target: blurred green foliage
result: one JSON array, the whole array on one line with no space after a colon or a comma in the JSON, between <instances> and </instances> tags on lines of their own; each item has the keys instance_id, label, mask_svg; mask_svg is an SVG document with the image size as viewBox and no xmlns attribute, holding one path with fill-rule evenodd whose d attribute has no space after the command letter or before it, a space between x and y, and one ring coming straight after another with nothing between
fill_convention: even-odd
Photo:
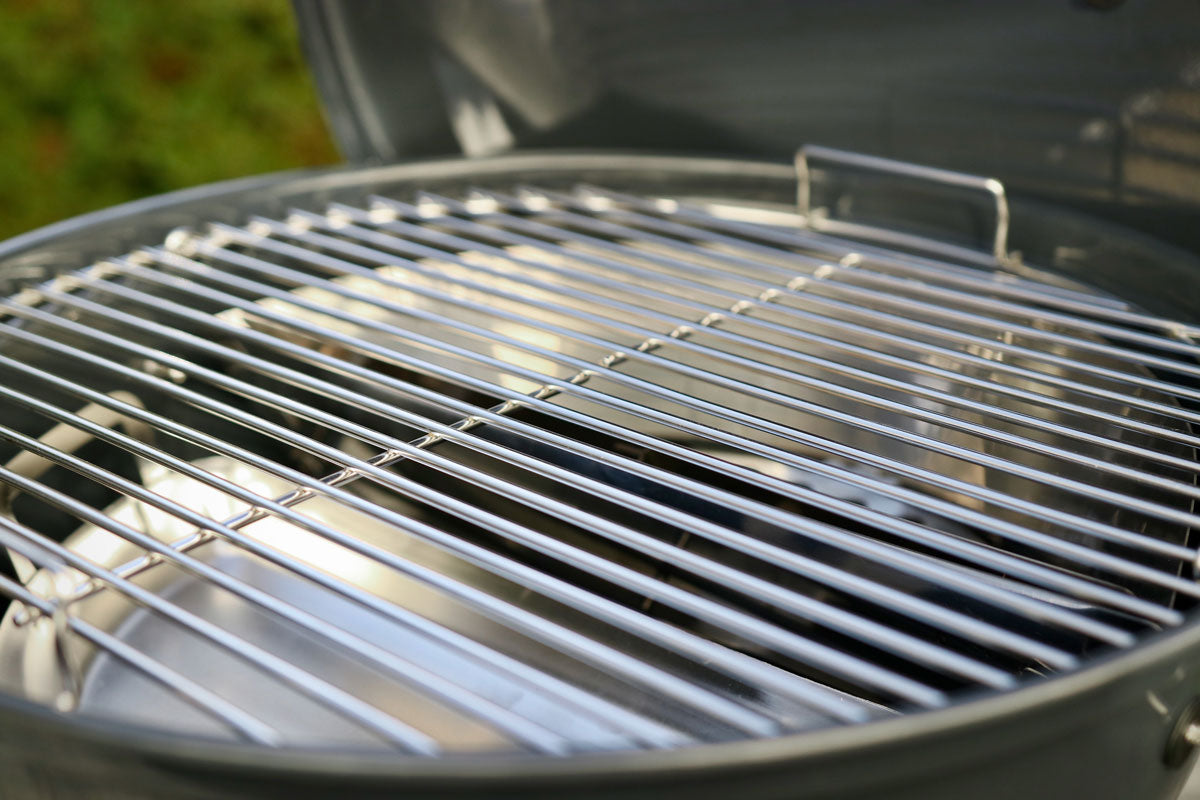
<instances>
[{"instance_id":1,"label":"blurred green foliage","mask_svg":"<svg viewBox=\"0 0 1200 800\"><path fill-rule=\"evenodd\" d=\"M201 2L131 2L127 0L3 0L0 4L0 238L85 211L168 190L221 179L293 167L329 163L338 158L322 120L315 93L301 55L288 0L205 0Z\"/></svg>"}]
</instances>

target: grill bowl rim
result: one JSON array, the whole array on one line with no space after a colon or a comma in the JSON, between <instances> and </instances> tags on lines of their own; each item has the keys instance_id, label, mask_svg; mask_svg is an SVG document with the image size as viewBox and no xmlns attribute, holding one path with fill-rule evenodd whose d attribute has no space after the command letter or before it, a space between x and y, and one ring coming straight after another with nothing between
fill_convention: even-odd
<instances>
[{"instance_id":1,"label":"grill bowl rim","mask_svg":"<svg viewBox=\"0 0 1200 800\"><path fill-rule=\"evenodd\" d=\"M808 783L818 787L827 771L866 759L902 770L942 768L921 751L951 747L967 758L1004 762L1006 753L1029 746L1029 731L1070 733L1075 758L1083 741L1101 741L1105 731L1121 729L1121 740L1147 742L1150 749L1160 753L1176 713L1192 700L1200 652L1200 619L1147 638L1132 650L1092 660L1076 671L1043 679L1009 692L962 699L950 707L854 726L836 727L765 739L693 746L673 751L634 751L560 758L464 755L438 759L330 751L269 750L157 731L118 721L71 718L11 695L0 694L1 727L28 743L56 741L171 773L184 780L212 780L214 767L231 780L274 780L319 792L322 785L405 785L452 793L487 787L550 793L568 788L600 791L655 777L718 786L748 771L787 775L791 792ZM481 159L444 158L382 166L345 165L240 178L158 195L70 218L0 242L0 275L28 263L63 267L67 252L88 259L115 254L125 235L140 244L191 219L239 220L250 209L261 212L265 203L285 208L298 197L326 197L367 184L525 178L529 173L575 175L587 172L688 177L790 187L795 177L791 164L751 159L611 152L528 151ZM1200 269L1200 259L1104 221L1114 236L1140 241L1191 269ZM1155 692L1168 712L1140 713L1150 691ZM1084 219L1083 215L1063 210L1064 218ZM1159 769L1164 781L1182 779ZM0 733L0 751L11 743Z\"/></svg>"}]
</instances>

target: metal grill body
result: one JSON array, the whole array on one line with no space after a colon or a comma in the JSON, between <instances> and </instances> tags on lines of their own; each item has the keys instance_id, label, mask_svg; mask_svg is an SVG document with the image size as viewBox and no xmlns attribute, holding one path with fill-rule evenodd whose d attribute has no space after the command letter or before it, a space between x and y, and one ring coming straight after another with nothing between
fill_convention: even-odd
<instances>
[{"instance_id":1,"label":"metal grill body","mask_svg":"<svg viewBox=\"0 0 1200 800\"><path fill-rule=\"evenodd\" d=\"M199 224L22 285L0 303L0 438L10 446L0 479L8 488L0 538L18 567L0 586L14 601L0 628L0 679L9 691L72 715L288 751L595 758L870 730L1035 693L1185 627L1194 599L1195 399L1194 327L1068 277L982 256L919 255L822 232L786 203L624 181L577 185L529 180L436 181L401 191L352 176L331 192L306 191L230 221Z\"/></svg>"}]
</instances>

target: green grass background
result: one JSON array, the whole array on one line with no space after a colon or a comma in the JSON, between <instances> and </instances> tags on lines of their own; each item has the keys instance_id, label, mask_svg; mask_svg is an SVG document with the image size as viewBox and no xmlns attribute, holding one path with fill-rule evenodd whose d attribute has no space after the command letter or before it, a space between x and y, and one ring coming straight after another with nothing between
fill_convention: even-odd
<instances>
[{"instance_id":1,"label":"green grass background","mask_svg":"<svg viewBox=\"0 0 1200 800\"><path fill-rule=\"evenodd\" d=\"M339 160L320 114L317 98L299 48L290 6L286 0L204 0L200 2L156 2L125 0L0 0L0 239L82 212L152 194L220 179Z\"/></svg>"}]
</instances>

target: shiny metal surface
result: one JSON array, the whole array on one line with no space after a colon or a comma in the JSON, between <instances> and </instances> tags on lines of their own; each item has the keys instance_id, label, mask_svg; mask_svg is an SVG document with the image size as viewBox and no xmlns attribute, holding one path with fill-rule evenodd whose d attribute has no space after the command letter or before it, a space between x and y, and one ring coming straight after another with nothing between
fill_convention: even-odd
<instances>
[{"instance_id":1,"label":"shiny metal surface","mask_svg":"<svg viewBox=\"0 0 1200 800\"><path fill-rule=\"evenodd\" d=\"M180 731L297 747L397 748L408 752L624 750L771 736L946 706L983 691L1010 690L1136 644L1143 635L1179 625L1200 591L1191 579L1194 484L1190 327L1018 264L993 269L863 245L801 227L795 209L727 200L517 187L366 201L189 232L26 289L0 304L0 403L13 412L0 437L30 456L0 471L3 482L77 520L66 547L50 540L26 507L0 523L3 545L42 567L26 588L7 580L0 589L18 598L0 629L0 681L25 696ZM113 494L99 506L42 479L47 462ZM56 423L82 433L70 446L43 434ZM154 432L97 422L91 407ZM60 664L79 662L82 690Z\"/></svg>"},{"instance_id":2,"label":"shiny metal surface","mask_svg":"<svg viewBox=\"0 0 1200 800\"><path fill-rule=\"evenodd\" d=\"M498 5L488 0L435 0L397 4L379 0L297 0L295 5L309 63L341 150L351 162L384 161L502 148L614 148L790 158L799 142L818 143L894 159L996 177L1020 196L1037 195L1093 212L1194 249L1200 242L1193 222L1200 198L1200 118L1195 111L1200 88L1200 9L1187 0L1136 0L1100 10L1086 2L1022 0L980 7L942 0L901 7L883 0L838 4L793 0L613 0L602 6L565 0L538 0ZM462 125L463 116L492 124Z\"/></svg>"}]
</instances>

